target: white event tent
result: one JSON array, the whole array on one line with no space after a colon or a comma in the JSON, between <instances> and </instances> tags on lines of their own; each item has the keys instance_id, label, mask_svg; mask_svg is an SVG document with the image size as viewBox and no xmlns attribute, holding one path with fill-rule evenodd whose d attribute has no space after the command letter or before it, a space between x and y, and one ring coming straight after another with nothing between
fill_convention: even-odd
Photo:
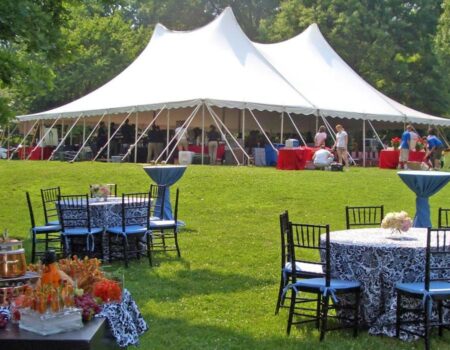
<instances>
[{"instance_id":1,"label":"white event tent","mask_svg":"<svg viewBox=\"0 0 450 350\"><path fill-rule=\"evenodd\" d=\"M133 63L121 73L103 86L83 97L66 105L44 112L16 117L21 122L34 122L24 140L38 124L51 121L50 129L59 122L73 120L57 149L62 145L74 126L82 120L85 127L86 120L95 121L96 125L88 137L83 133L83 148L105 116L120 115L120 127L131 114L146 111L155 111L140 137L136 134L136 141L129 151L134 147L163 111L180 108L192 109L183 126L188 127L201 108L202 122L202 144L204 140L205 107L224 138L226 132L238 144L225 124L215 112L213 107L243 110L242 133L245 127L245 109L249 111L255 122L268 139L253 110L281 113L281 129L283 134L283 115L287 114L298 132L290 113L320 116L326 121L325 116L345 118L399 122L410 122L445 126L450 125L449 119L435 117L413 110L390 99L373 88L354 72L337 54L326 41L315 24L294 38L277 44L257 44L250 41L239 26L230 7L212 22L196 30L185 32L172 31L158 24L148 45ZM109 155L109 142L114 136L108 127L108 159ZM170 140L166 149L177 146ZM41 135L41 141L47 135Z\"/></svg>"}]
</instances>

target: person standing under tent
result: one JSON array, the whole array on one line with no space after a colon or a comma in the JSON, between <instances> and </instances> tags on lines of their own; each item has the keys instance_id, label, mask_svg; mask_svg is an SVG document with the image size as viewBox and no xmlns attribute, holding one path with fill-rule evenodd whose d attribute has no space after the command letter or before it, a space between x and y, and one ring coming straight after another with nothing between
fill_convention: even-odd
<instances>
[{"instance_id":1,"label":"person standing under tent","mask_svg":"<svg viewBox=\"0 0 450 350\"><path fill-rule=\"evenodd\" d=\"M122 126L120 130L122 137L122 148L121 152L124 153L126 152L133 141L133 128L130 124L129 126L129 121L128 118Z\"/></svg>"},{"instance_id":2,"label":"person standing under tent","mask_svg":"<svg viewBox=\"0 0 450 350\"><path fill-rule=\"evenodd\" d=\"M412 125L407 125L406 129L403 133L401 139L400 148L399 163L398 168L401 169L407 169L407 163L409 156L410 145L411 137L411 131L413 130Z\"/></svg>"},{"instance_id":3,"label":"person standing under tent","mask_svg":"<svg viewBox=\"0 0 450 350\"><path fill-rule=\"evenodd\" d=\"M325 146L325 142L327 137L326 130L325 126L321 125L323 126L320 126L314 138L314 142L316 148L317 147Z\"/></svg>"},{"instance_id":4,"label":"person standing under tent","mask_svg":"<svg viewBox=\"0 0 450 350\"><path fill-rule=\"evenodd\" d=\"M210 128L209 132L207 133L208 141L208 151L210 159L210 163L211 165L215 165L217 160L217 153L219 141L221 137L219 133L216 129L214 125L211 125Z\"/></svg>"},{"instance_id":5,"label":"person standing under tent","mask_svg":"<svg viewBox=\"0 0 450 350\"><path fill-rule=\"evenodd\" d=\"M187 151L188 149L187 129L183 126L183 122L181 121L177 121L176 126L177 124L177 128L175 130L175 136L178 142L178 151Z\"/></svg>"},{"instance_id":6,"label":"person standing under tent","mask_svg":"<svg viewBox=\"0 0 450 350\"><path fill-rule=\"evenodd\" d=\"M160 127L155 124L153 124L151 129L148 133L148 141L147 154L147 161L148 163L152 161L157 159L163 150L164 146L164 136L160 129Z\"/></svg>"},{"instance_id":7,"label":"person standing under tent","mask_svg":"<svg viewBox=\"0 0 450 350\"><path fill-rule=\"evenodd\" d=\"M411 124L410 139L410 151L415 151L417 142L419 138L419 136L417 132Z\"/></svg>"},{"instance_id":8,"label":"person standing under tent","mask_svg":"<svg viewBox=\"0 0 450 350\"><path fill-rule=\"evenodd\" d=\"M425 158L430 160L432 165L435 170L439 170L441 167L441 160L442 152L444 149L444 145L442 141L436 136L436 132L434 128L429 128L428 133L427 139L428 145L428 149L426 153Z\"/></svg>"},{"instance_id":9,"label":"person standing under tent","mask_svg":"<svg viewBox=\"0 0 450 350\"><path fill-rule=\"evenodd\" d=\"M107 140L107 130L105 126L105 124L102 120L102 122L100 122L97 132L96 148L97 146L96 152L99 152L102 147L106 144ZM105 152L105 150L103 150L101 154L101 156L104 156Z\"/></svg>"},{"instance_id":10,"label":"person standing under tent","mask_svg":"<svg viewBox=\"0 0 450 350\"><path fill-rule=\"evenodd\" d=\"M349 166L347 146L348 148L348 135L344 129L342 125L339 124L335 127L337 132L336 135L336 140L333 149L336 149L338 157L338 160L341 165L343 160L347 169Z\"/></svg>"}]
</instances>

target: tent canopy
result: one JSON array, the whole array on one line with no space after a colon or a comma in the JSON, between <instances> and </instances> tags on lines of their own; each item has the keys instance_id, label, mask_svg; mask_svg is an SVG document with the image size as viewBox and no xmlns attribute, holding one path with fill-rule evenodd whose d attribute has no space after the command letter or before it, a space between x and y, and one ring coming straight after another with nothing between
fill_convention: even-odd
<instances>
[{"instance_id":1,"label":"tent canopy","mask_svg":"<svg viewBox=\"0 0 450 350\"><path fill-rule=\"evenodd\" d=\"M91 116L168 108L192 107L201 103L205 103L219 107L262 110L303 114L320 114L325 116L398 122L410 122L437 125L450 125L450 119L436 117L419 112L395 102L372 87L347 65L325 40L317 25L313 24L302 33L286 41L273 44L257 44L250 41L239 26L230 7L226 8L223 13L206 26L192 31L182 32L171 31L158 23L148 45L133 63L121 73L103 86L81 98L58 108L44 112L18 117L19 121L76 117L80 115Z\"/></svg>"}]
</instances>

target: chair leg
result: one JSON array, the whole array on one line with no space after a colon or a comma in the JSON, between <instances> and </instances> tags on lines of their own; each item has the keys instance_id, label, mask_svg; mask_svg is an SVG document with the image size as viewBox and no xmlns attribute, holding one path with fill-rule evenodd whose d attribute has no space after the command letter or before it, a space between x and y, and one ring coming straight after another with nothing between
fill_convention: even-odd
<instances>
[{"instance_id":1,"label":"chair leg","mask_svg":"<svg viewBox=\"0 0 450 350\"><path fill-rule=\"evenodd\" d=\"M442 300L439 300L438 303L438 312L439 322L438 333L441 338L443 335L443 312L442 308L443 304Z\"/></svg>"},{"instance_id":2,"label":"chair leg","mask_svg":"<svg viewBox=\"0 0 450 350\"><path fill-rule=\"evenodd\" d=\"M35 262L36 254L36 241L35 243L36 238L34 234L32 236L32 254L31 261L34 265Z\"/></svg>"},{"instance_id":3,"label":"chair leg","mask_svg":"<svg viewBox=\"0 0 450 350\"><path fill-rule=\"evenodd\" d=\"M354 327L353 336L356 337L357 337L359 328L359 316L360 298L360 289L358 289L355 293L355 301L354 320Z\"/></svg>"},{"instance_id":4,"label":"chair leg","mask_svg":"<svg viewBox=\"0 0 450 350\"><path fill-rule=\"evenodd\" d=\"M279 310L282 304L281 303L281 299L284 286L285 286L283 277L282 276L280 280L280 284L279 288L277 301L276 305L275 314L276 316L279 312Z\"/></svg>"},{"instance_id":5,"label":"chair leg","mask_svg":"<svg viewBox=\"0 0 450 350\"><path fill-rule=\"evenodd\" d=\"M396 337L399 338L400 336L401 315L401 295L400 291L397 291L397 300L396 319Z\"/></svg>"},{"instance_id":6,"label":"chair leg","mask_svg":"<svg viewBox=\"0 0 450 350\"><path fill-rule=\"evenodd\" d=\"M151 240L151 235L147 233L146 236L147 251L147 255L149 262L150 266L152 266L152 256L150 240Z\"/></svg>"},{"instance_id":7,"label":"chair leg","mask_svg":"<svg viewBox=\"0 0 450 350\"><path fill-rule=\"evenodd\" d=\"M329 295L327 294L326 296L322 297L322 305L320 334L320 341L324 341L323 340L325 336L325 333L327 329L327 320L329 304Z\"/></svg>"},{"instance_id":8,"label":"chair leg","mask_svg":"<svg viewBox=\"0 0 450 350\"><path fill-rule=\"evenodd\" d=\"M140 252L139 239L138 237L135 237L135 244L136 256L137 260L140 260L140 254L141 256Z\"/></svg>"},{"instance_id":9,"label":"chair leg","mask_svg":"<svg viewBox=\"0 0 450 350\"><path fill-rule=\"evenodd\" d=\"M111 235L112 234L108 233L108 255L109 261L111 264L112 260L112 248Z\"/></svg>"},{"instance_id":10,"label":"chair leg","mask_svg":"<svg viewBox=\"0 0 450 350\"><path fill-rule=\"evenodd\" d=\"M321 305L322 299L321 301L322 295L321 293L318 293L317 296L316 314L316 329L320 330L320 319Z\"/></svg>"},{"instance_id":11,"label":"chair leg","mask_svg":"<svg viewBox=\"0 0 450 350\"><path fill-rule=\"evenodd\" d=\"M166 251L167 246L166 248L165 237L164 231L162 228L161 233L161 239L164 252L165 251Z\"/></svg>"},{"instance_id":12,"label":"chair leg","mask_svg":"<svg viewBox=\"0 0 450 350\"><path fill-rule=\"evenodd\" d=\"M297 294L294 289L292 289L291 294L291 300L290 304L288 320L287 329L287 335L290 335L291 328L294 314Z\"/></svg>"},{"instance_id":13,"label":"chair leg","mask_svg":"<svg viewBox=\"0 0 450 350\"><path fill-rule=\"evenodd\" d=\"M178 242L177 234L177 230L175 227L174 232L174 237L177 253L178 257L181 257L180 250Z\"/></svg>"}]
</instances>

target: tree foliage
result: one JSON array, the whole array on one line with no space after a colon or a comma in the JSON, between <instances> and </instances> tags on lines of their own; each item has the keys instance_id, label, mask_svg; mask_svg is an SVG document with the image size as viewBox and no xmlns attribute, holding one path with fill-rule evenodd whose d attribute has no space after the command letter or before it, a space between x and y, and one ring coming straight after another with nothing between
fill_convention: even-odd
<instances>
[{"instance_id":1,"label":"tree foliage","mask_svg":"<svg viewBox=\"0 0 450 350\"><path fill-rule=\"evenodd\" d=\"M67 103L99 87L114 77L133 61L148 42L155 24L159 22L174 30L191 30L206 24L230 5L245 33L253 40L266 42L284 40L306 29L309 24L316 22L337 52L360 74L374 86L393 98L420 110L438 114L449 114L450 34L450 0L249 0L245 1L233 0L1 0L0 5L0 122L17 114L41 111Z\"/></svg>"}]
</instances>

